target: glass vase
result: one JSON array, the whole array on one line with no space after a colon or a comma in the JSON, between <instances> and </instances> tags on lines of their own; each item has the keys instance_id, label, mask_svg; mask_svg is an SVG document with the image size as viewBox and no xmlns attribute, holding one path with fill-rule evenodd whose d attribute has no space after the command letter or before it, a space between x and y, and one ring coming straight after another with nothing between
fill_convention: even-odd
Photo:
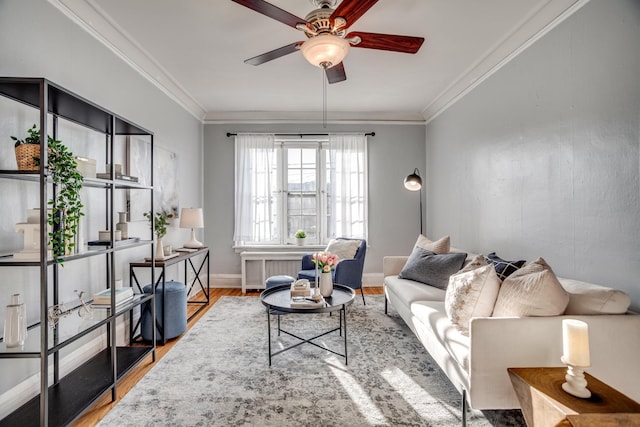
<instances>
[{"instance_id":1,"label":"glass vase","mask_svg":"<svg viewBox=\"0 0 640 427\"><path fill-rule=\"evenodd\" d=\"M21 302L20 294L13 294L11 298L11 303L6 307L4 329L4 341L7 348L20 347L24 345L27 334L27 329L26 308L25 304Z\"/></svg>"}]
</instances>

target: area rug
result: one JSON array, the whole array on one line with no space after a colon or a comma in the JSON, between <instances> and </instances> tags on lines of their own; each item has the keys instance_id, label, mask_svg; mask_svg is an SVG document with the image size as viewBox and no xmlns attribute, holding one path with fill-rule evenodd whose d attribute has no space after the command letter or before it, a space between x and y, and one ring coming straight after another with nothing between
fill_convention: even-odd
<instances>
[{"instance_id":1,"label":"area rug","mask_svg":"<svg viewBox=\"0 0 640 427\"><path fill-rule=\"evenodd\" d=\"M394 312L384 315L384 296L367 296L366 306L358 297L348 310L348 366L344 358L307 343L273 357L272 366L268 365L266 312L258 297L222 297L101 421L100 426L393 426L461 426L461 397L412 333ZM339 316L324 314L282 315L282 328L306 337L338 325ZM524 420L519 410L509 411L468 411L469 426L525 426ZM272 343L274 351L297 342L287 335L277 336L276 321L272 317ZM344 339L334 332L317 340L318 344L342 352Z\"/></svg>"}]
</instances>

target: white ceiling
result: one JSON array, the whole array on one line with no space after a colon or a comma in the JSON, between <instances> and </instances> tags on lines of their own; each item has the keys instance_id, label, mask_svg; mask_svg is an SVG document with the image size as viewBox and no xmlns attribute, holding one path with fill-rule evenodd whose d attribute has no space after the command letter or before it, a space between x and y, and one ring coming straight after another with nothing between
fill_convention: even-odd
<instances>
[{"instance_id":1,"label":"white ceiling","mask_svg":"<svg viewBox=\"0 0 640 427\"><path fill-rule=\"evenodd\" d=\"M244 64L245 59L306 38L301 32L229 0L48 0L94 35L194 115L205 122L318 121L322 119L322 71L308 64L299 52L256 66ZM344 62L348 80L327 86L329 121L428 121L505 62L589 0L381 0L352 26L350 30L425 37L425 42L416 55L366 49L352 48ZM314 7L309 0L269 0L273 4L303 19Z\"/></svg>"}]
</instances>

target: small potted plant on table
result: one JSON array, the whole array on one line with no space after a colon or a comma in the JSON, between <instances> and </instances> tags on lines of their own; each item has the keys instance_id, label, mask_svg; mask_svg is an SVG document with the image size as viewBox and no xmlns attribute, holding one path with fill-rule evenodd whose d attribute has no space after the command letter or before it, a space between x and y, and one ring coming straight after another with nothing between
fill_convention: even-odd
<instances>
[{"instance_id":1,"label":"small potted plant on table","mask_svg":"<svg viewBox=\"0 0 640 427\"><path fill-rule=\"evenodd\" d=\"M156 259L163 260L165 256L162 238L166 235L167 231L167 227L170 223L170 220L174 219L174 214L163 210L156 212L153 218L153 227L155 231L156 239ZM151 212L144 213L144 215L151 225L152 217Z\"/></svg>"}]
</instances>

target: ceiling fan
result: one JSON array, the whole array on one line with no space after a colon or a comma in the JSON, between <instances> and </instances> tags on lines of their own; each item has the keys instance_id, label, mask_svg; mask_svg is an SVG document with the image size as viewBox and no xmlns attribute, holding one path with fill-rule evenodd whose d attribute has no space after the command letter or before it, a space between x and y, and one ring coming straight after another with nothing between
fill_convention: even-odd
<instances>
[{"instance_id":1,"label":"ceiling fan","mask_svg":"<svg viewBox=\"0 0 640 427\"><path fill-rule=\"evenodd\" d=\"M304 32L308 40L298 41L243 61L252 65L259 65L300 50L305 58L313 65L323 68L329 83L335 83L346 80L346 73L342 62L349 50L350 46L415 54L424 42L424 38L420 37L362 32L348 32L346 31L379 0L343 0L334 11L336 0L310 0L317 8L309 13L304 20L263 0L231 0L237 3L294 28Z\"/></svg>"}]
</instances>

